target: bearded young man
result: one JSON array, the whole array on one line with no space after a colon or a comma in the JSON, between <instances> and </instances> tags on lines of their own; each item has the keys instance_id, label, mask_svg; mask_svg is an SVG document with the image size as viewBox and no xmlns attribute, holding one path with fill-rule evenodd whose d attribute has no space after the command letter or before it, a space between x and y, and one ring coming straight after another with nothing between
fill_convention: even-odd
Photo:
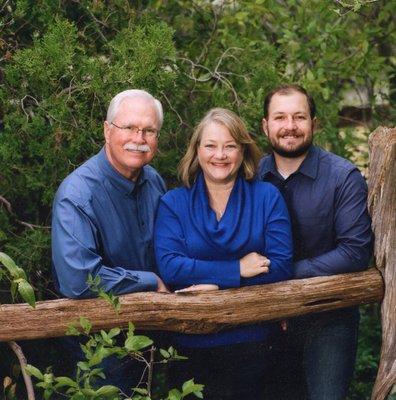
<instances>
[{"instance_id":1,"label":"bearded young man","mask_svg":"<svg viewBox=\"0 0 396 400\"><path fill-rule=\"evenodd\" d=\"M267 95L264 104L263 128L272 149L272 154L264 157L261 161L258 174L259 178L275 185L284 196L290 213L293 229L294 255L294 278L305 278L360 271L367 268L372 254L372 240L371 223L367 208L367 186L357 167L348 161L312 144L316 121L314 100L302 87L295 85L277 87ZM276 357L276 373L281 375L274 376L271 399L345 400L354 369L356 355L359 319L358 308L354 307L294 318L288 321L280 346L280 353Z\"/></svg>"}]
</instances>

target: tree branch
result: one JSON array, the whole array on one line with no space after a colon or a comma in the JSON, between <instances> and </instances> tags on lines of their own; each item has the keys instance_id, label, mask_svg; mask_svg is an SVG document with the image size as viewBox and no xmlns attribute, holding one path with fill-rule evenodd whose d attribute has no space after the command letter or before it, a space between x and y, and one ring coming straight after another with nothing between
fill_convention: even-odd
<instances>
[{"instance_id":1,"label":"tree branch","mask_svg":"<svg viewBox=\"0 0 396 400\"><path fill-rule=\"evenodd\" d=\"M35 396L32 382L31 378L26 372L25 368L27 364L27 362L22 350L20 346L14 341L11 341L7 342L9 346L13 351L17 357L19 361L21 368L22 373L24 380L28 398L28 400L35 400Z\"/></svg>"}]
</instances>

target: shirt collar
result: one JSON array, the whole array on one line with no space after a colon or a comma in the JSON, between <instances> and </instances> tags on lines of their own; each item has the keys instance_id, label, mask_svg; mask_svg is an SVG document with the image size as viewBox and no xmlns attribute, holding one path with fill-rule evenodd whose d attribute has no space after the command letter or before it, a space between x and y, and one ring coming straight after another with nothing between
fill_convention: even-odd
<instances>
[{"instance_id":1,"label":"shirt collar","mask_svg":"<svg viewBox=\"0 0 396 400\"><path fill-rule=\"evenodd\" d=\"M299 168L295 173L300 173L314 179L316 178L319 162L319 147L312 145L309 150L307 155L303 161ZM269 173L278 176L279 174L276 167L275 159L273 153L269 157L265 157L261 165L261 178L263 178Z\"/></svg>"},{"instance_id":2,"label":"shirt collar","mask_svg":"<svg viewBox=\"0 0 396 400\"><path fill-rule=\"evenodd\" d=\"M312 145L308 152L307 156L305 158L297 171L298 172L311 178L316 179L319 162L319 148L316 146Z\"/></svg>"},{"instance_id":3,"label":"shirt collar","mask_svg":"<svg viewBox=\"0 0 396 400\"><path fill-rule=\"evenodd\" d=\"M108 160L104 146L98 154L98 164L101 169L106 177L115 188L126 195L130 195L134 191L136 187L142 186L147 180L147 175L145 172L145 168L143 167L136 182L129 180L122 175L112 166Z\"/></svg>"}]
</instances>

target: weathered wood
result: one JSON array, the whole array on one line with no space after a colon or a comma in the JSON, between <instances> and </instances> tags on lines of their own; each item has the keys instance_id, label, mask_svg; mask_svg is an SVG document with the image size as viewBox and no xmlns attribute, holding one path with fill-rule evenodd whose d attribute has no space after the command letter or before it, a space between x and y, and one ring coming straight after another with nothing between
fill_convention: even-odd
<instances>
[{"instance_id":1,"label":"weathered wood","mask_svg":"<svg viewBox=\"0 0 396 400\"><path fill-rule=\"evenodd\" d=\"M370 136L369 141L370 151L369 206L372 216L372 224L376 239L375 244L375 251L376 264L385 279L385 293L381 308L382 320L382 347L379 368L372 395L372 400L382 400L386 398L396 381L396 129L378 127Z\"/></svg>"},{"instance_id":2,"label":"weathered wood","mask_svg":"<svg viewBox=\"0 0 396 400\"><path fill-rule=\"evenodd\" d=\"M63 336L69 324L77 320L81 315L89 319L95 330L106 329L116 326L126 327L130 320L140 329L158 329L194 333L209 333L237 325L284 318L367 303L378 302L383 298L383 281L380 272L374 268L367 271L334 276L295 280L272 284L196 294L137 293L120 296L122 307L118 316L110 305L101 299L75 300L66 299L38 302L35 310L26 304L0 305L0 341L28 339Z\"/></svg>"}]
</instances>

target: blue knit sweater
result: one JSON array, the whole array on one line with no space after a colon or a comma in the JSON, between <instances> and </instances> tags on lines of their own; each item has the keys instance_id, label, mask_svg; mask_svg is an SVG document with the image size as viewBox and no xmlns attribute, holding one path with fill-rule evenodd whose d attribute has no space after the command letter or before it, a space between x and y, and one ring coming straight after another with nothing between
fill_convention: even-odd
<instances>
[{"instance_id":1,"label":"blue knit sweater","mask_svg":"<svg viewBox=\"0 0 396 400\"><path fill-rule=\"evenodd\" d=\"M173 290L203 283L219 285L221 289L276 282L290 278L292 261L292 242L289 216L284 200L276 188L270 184L256 181L250 182L238 176L230 195L224 215L218 222L215 213L210 207L203 175L200 173L195 183L190 189L183 187L169 191L161 198L155 225L155 250L158 268L163 279ZM214 334L204 335L195 335L177 334L175 338L178 345L189 347L207 347L264 340L273 329L273 324L267 323L234 328ZM239 259L251 252L258 252L271 260L270 272L251 278L241 278Z\"/></svg>"}]
</instances>

